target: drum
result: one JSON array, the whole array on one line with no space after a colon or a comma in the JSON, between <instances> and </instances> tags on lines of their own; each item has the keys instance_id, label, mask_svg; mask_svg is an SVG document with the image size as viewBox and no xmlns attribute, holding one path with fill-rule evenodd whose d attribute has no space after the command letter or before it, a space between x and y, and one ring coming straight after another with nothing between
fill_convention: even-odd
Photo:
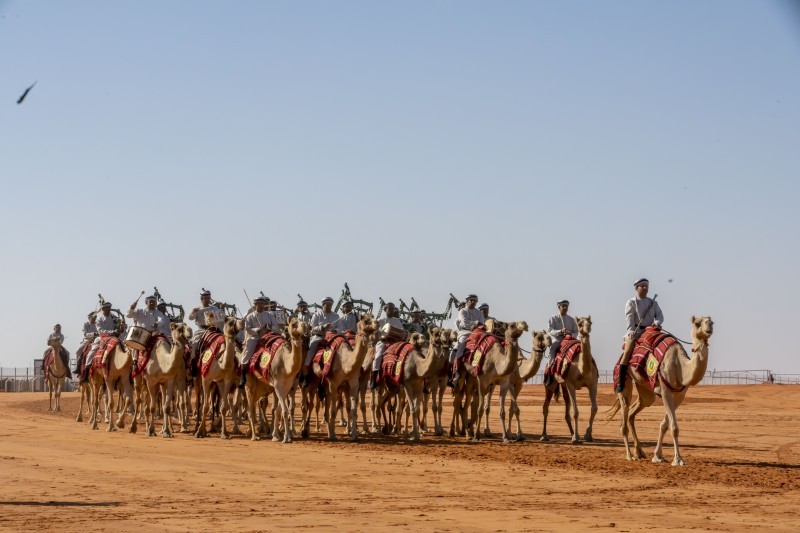
<instances>
[{"instance_id":1,"label":"drum","mask_svg":"<svg viewBox=\"0 0 800 533\"><path fill-rule=\"evenodd\" d=\"M505 323L495 319L488 319L485 323L486 330L490 333L501 336L505 334L506 325Z\"/></svg>"},{"instance_id":2,"label":"drum","mask_svg":"<svg viewBox=\"0 0 800 533\"><path fill-rule=\"evenodd\" d=\"M147 349L151 336L151 332L140 326L133 326L128 331L128 333L124 343L127 347L137 350L143 351Z\"/></svg>"},{"instance_id":3,"label":"drum","mask_svg":"<svg viewBox=\"0 0 800 533\"><path fill-rule=\"evenodd\" d=\"M387 341L393 342L394 341L401 341L407 339L407 331L403 328L398 327L394 326L389 323L385 323L381 328L381 339Z\"/></svg>"},{"instance_id":4,"label":"drum","mask_svg":"<svg viewBox=\"0 0 800 533\"><path fill-rule=\"evenodd\" d=\"M226 317L224 309L218 309L214 308L216 309L209 310L205 312L206 325L219 327L224 324ZM210 318L209 315L213 315Z\"/></svg>"}]
</instances>

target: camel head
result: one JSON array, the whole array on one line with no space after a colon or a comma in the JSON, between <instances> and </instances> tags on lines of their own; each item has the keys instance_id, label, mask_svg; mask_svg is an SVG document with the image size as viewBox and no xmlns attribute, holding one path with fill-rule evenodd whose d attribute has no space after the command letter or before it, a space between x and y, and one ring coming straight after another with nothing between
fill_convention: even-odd
<instances>
[{"instance_id":1,"label":"camel head","mask_svg":"<svg viewBox=\"0 0 800 533\"><path fill-rule=\"evenodd\" d=\"M223 327L223 332L226 337L235 337L238 332L242 330L242 322L234 317L226 317Z\"/></svg>"},{"instance_id":2,"label":"camel head","mask_svg":"<svg viewBox=\"0 0 800 533\"><path fill-rule=\"evenodd\" d=\"M417 350L421 350L428 342L426 338L421 334L417 332L414 332L409 335L407 342L413 345Z\"/></svg>"},{"instance_id":3,"label":"camel head","mask_svg":"<svg viewBox=\"0 0 800 533\"><path fill-rule=\"evenodd\" d=\"M377 324L371 314L365 313L361 318L358 323L357 327L359 332L368 337L374 333L377 329Z\"/></svg>"},{"instance_id":4,"label":"camel head","mask_svg":"<svg viewBox=\"0 0 800 533\"><path fill-rule=\"evenodd\" d=\"M707 316L693 316L690 319L693 325L692 332L692 336L697 339L707 341L713 333L713 322L711 318Z\"/></svg>"},{"instance_id":5,"label":"camel head","mask_svg":"<svg viewBox=\"0 0 800 533\"><path fill-rule=\"evenodd\" d=\"M548 348L552 344L552 340L549 334L545 330L539 331L534 330L532 333L533 340L532 351L537 352L542 352Z\"/></svg>"},{"instance_id":6,"label":"camel head","mask_svg":"<svg viewBox=\"0 0 800 533\"><path fill-rule=\"evenodd\" d=\"M59 339L55 337L50 337L47 342L47 345L51 347L56 351L60 350L61 344L61 343Z\"/></svg>"},{"instance_id":7,"label":"camel head","mask_svg":"<svg viewBox=\"0 0 800 533\"><path fill-rule=\"evenodd\" d=\"M591 317L590 315L586 317L577 317L576 320L578 327L580 337L588 338L590 333L592 324Z\"/></svg>"},{"instance_id":8,"label":"camel head","mask_svg":"<svg viewBox=\"0 0 800 533\"><path fill-rule=\"evenodd\" d=\"M510 322L506 324L506 341L515 341L526 331L528 331L528 325L524 320L519 322Z\"/></svg>"},{"instance_id":9,"label":"camel head","mask_svg":"<svg viewBox=\"0 0 800 533\"><path fill-rule=\"evenodd\" d=\"M289 323L287 327L289 333L291 337L297 339L301 339L308 336L310 332L308 324L302 321L297 320L296 318L292 318Z\"/></svg>"},{"instance_id":10,"label":"camel head","mask_svg":"<svg viewBox=\"0 0 800 533\"><path fill-rule=\"evenodd\" d=\"M458 331L451 329L445 329L442 335L442 338L444 346L450 348L457 342L458 336Z\"/></svg>"},{"instance_id":11,"label":"camel head","mask_svg":"<svg viewBox=\"0 0 800 533\"><path fill-rule=\"evenodd\" d=\"M192 335L192 330L186 324L182 323L177 323L174 322L170 324L171 334L173 341L183 346L189 343Z\"/></svg>"},{"instance_id":12,"label":"camel head","mask_svg":"<svg viewBox=\"0 0 800 533\"><path fill-rule=\"evenodd\" d=\"M442 337L443 330L438 327L434 326L428 328L428 337L431 343L436 346L441 346L443 342Z\"/></svg>"}]
</instances>

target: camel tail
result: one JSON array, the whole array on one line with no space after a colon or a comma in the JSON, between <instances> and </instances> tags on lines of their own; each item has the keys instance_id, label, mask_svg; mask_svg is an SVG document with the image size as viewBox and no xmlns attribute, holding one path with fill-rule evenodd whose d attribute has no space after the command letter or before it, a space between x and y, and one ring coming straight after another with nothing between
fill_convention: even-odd
<instances>
[{"instance_id":1,"label":"camel tail","mask_svg":"<svg viewBox=\"0 0 800 533\"><path fill-rule=\"evenodd\" d=\"M609 410L604 413L606 416L606 421L610 422L613 420L616 414L621 408L621 403L618 397L615 402Z\"/></svg>"},{"instance_id":2,"label":"camel tail","mask_svg":"<svg viewBox=\"0 0 800 533\"><path fill-rule=\"evenodd\" d=\"M553 396L555 403L560 403L561 387L560 385L556 384L556 386L553 392Z\"/></svg>"}]
</instances>

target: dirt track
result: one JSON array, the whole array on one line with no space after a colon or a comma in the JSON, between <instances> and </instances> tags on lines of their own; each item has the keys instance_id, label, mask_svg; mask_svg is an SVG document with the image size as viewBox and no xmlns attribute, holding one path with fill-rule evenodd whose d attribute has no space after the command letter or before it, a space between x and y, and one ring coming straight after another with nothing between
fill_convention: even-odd
<instances>
[{"instance_id":1,"label":"dirt track","mask_svg":"<svg viewBox=\"0 0 800 533\"><path fill-rule=\"evenodd\" d=\"M607 425L599 415L595 428L596 443L574 446L568 443L561 404L552 408L548 427L553 443L538 443L541 426L541 386L526 388L521 404L526 442L504 445L495 438L479 443L427 436L416 446L395 438L365 437L359 443L324 441L320 435L289 445L241 438L197 440L185 434L170 440L120 432L91 431L86 424L75 423L77 396L65 394L63 413L48 413L46 394L0 394L4 423L0 433L0 528L10 530L52 529L125 531L160 530L256 531L319 526L355 530L378 530L391 526L408 530L550 530L608 528L624 531L647 529L757 530L800 531L800 386L704 386L692 390L678 412L685 467L625 461L617 420ZM659 404L640 415L640 432L650 454L663 410ZM611 404L611 387L601 387L600 414ZM490 423L496 433L500 426L494 406ZM670 436L664 457L673 459ZM634 501L622 507L617 501L622 498Z\"/></svg>"}]
</instances>

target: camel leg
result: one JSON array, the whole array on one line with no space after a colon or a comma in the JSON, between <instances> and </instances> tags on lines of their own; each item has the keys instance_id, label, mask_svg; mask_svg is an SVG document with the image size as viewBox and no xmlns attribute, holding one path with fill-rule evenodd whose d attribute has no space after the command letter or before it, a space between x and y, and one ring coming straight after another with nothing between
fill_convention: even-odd
<instances>
[{"instance_id":1,"label":"camel leg","mask_svg":"<svg viewBox=\"0 0 800 533\"><path fill-rule=\"evenodd\" d=\"M430 389L426 394L424 386L423 388L422 397L420 406L421 410L420 425L420 430L424 432L428 432L429 428L428 427L427 420L429 408L430 394Z\"/></svg>"},{"instance_id":2,"label":"camel leg","mask_svg":"<svg viewBox=\"0 0 800 533\"><path fill-rule=\"evenodd\" d=\"M168 382L165 387L163 410L163 422L161 436L167 438L173 437L171 429L172 399L173 401L173 388L174 384L172 382Z\"/></svg>"},{"instance_id":3,"label":"camel leg","mask_svg":"<svg viewBox=\"0 0 800 533\"><path fill-rule=\"evenodd\" d=\"M115 407L114 403L115 383L107 381L106 380L107 398L107 407L106 412L111 415L107 417L108 426L107 431L110 432L116 431L113 422L113 415Z\"/></svg>"},{"instance_id":4,"label":"camel leg","mask_svg":"<svg viewBox=\"0 0 800 533\"><path fill-rule=\"evenodd\" d=\"M491 400L495 386L495 384L491 384L489 387L488 396L484 404L484 414L483 412L485 426L482 434L486 437L491 437L493 436L490 430L489 425L489 419L491 403Z\"/></svg>"},{"instance_id":5,"label":"camel leg","mask_svg":"<svg viewBox=\"0 0 800 533\"><path fill-rule=\"evenodd\" d=\"M91 428L94 430L98 430L99 407L100 397L102 392L101 389L101 385L99 384L92 383L92 415L90 419Z\"/></svg>"},{"instance_id":6,"label":"camel leg","mask_svg":"<svg viewBox=\"0 0 800 533\"><path fill-rule=\"evenodd\" d=\"M60 379L56 379L55 388L55 411L60 413L61 409L60 402L61 390L63 383L63 378L58 378Z\"/></svg>"},{"instance_id":7,"label":"camel leg","mask_svg":"<svg viewBox=\"0 0 800 533\"><path fill-rule=\"evenodd\" d=\"M438 437L444 435L443 422L443 398L447 383L440 379L436 386L437 386L437 390L434 394L434 398L435 404L434 409L434 413L436 428L435 433Z\"/></svg>"},{"instance_id":8,"label":"camel leg","mask_svg":"<svg viewBox=\"0 0 800 533\"><path fill-rule=\"evenodd\" d=\"M199 404L197 410L200 418L198 422L197 429L194 435L197 438L203 438L207 437L206 420L210 408L211 392L212 383L207 384L203 380L202 387L202 402L198 397Z\"/></svg>"},{"instance_id":9,"label":"camel leg","mask_svg":"<svg viewBox=\"0 0 800 533\"><path fill-rule=\"evenodd\" d=\"M49 399L49 404L48 411L53 411L53 400L54 386L48 375L48 377L46 381L48 385Z\"/></svg>"},{"instance_id":10,"label":"camel leg","mask_svg":"<svg viewBox=\"0 0 800 533\"><path fill-rule=\"evenodd\" d=\"M566 416L568 427L569 425L572 436L571 441L572 444L580 444L581 442L578 433L578 424L579 412L577 404L576 391L572 383L570 382L566 382L567 395L564 396L569 398L569 402L565 402ZM572 423L570 423L570 414L571 416Z\"/></svg>"},{"instance_id":11,"label":"camel leg","mask_svg":"<svg viewBox=\"0 0 800 533\"><path fill-rule=\"evenodd\" d=\"M481 440L481 428L482 418L484 414L485 408L486 397L489 393L489 388L484 392L479 381L476 388L476 396L472 398L472 422L474 429L474 438L476 441Z\"/></svg>"},{"instance_id":12,"label":"camel leg","mask_svg":"<svg viewBox=\"0 0 800 533\"><path fill-rule=\"evenodd\" d=\"M412 441L419 442L420 440L420 427L418 418L419 410L419 405L421 400L422 392L421 384L416 383L412 383L411 386L404 384L405 392L409 408L412 425Z\"/></svg>"},{"instance_id":13,"label":"camel leg","mask_svg":"<svg viewBox=\"0 0 800 533\"><path fill-rule=\"evenodd\" d=\"M129 380L125 378L119 379L118 385L121 389L121 397L123 400L123 410L117 418L116 425L117 428L122 429L125 427L125 419L129 409L133 406L133 399L132 386Z\"/></svg>"},{"instance_id":14,"label":"camel leg","mask_svg":"<svg viewBox=\"0 0 800 533\"><path fill-rule=\"evenodd\" d=\"M676 415L676 411L679 401L676 401L671 391L662 389L662 398L667 415L669 418L670 428L673 440L674 450L674 458L671 466L684 466L685 463L680 453L678 440L679 432Z\"/></svg>"},{"instance_id":15,"label":"camel leg","mask_svg":"<svg viewBox=\"0 0 800 533\"><path fill-rule=\"evenodd\" d=\"M228 391L230 390L231 384L227 380L217 384L220 395L219 409L220 421L220 438L224 440L230 439L230 435L227 433L225 416L226 410L231 413L233 412L230 403Z\"/></svg>"},{"instance_id":16,"label":"camel leg","mask_svg":"<svg viewBox=\"0 0 800 533\"><path fill-rule=\"evenodd\" d=\"M351 380L349 388L349 396L348 403L349 413L348 426L350 431L351 439L352 441L358 440L359 436L358 428L359 384L359 374L355 374L357 375Z\"/></svg>"},{"instance_id":17,"label":"camel leg","mask_svg":"<svg viewBox=\"0 0 800 533\"><path fill-rule=\"evenodd\" d=\"M314 398L310 387L301 388L302 399L301 410L302 419L301 430L301 438L308 438L310 433L310 428L309 430Z\"/></svg>"},{"instance_id":18,"label":"camel leg","mask_svg":"<svg viewBox=\"0 0 800 533\"><path fill-rule=\"evenodd\" d=\"M340 391L339 394L339 403L338 401L339 409L339 427L348 427L348 422L346 418L346 402L341 401L343 399L347 400L345 393Z\"/></svg>"},{"instance_id":19,"label":"camel leg","mask_svg":"<svg viewBox=\"0 0 800 533\"><path fill-rule=\"evenodd\" d=\"M621 420L621 427L620 429L626 451L626 460L631 461L637 459L632 452L629 440L629 425L630 403L632 392L632 386L628 380L623 391L623 392L617 394L617 400L620 404Z\"/></svg>"},{"instance_id":20,"label":"camel leg","mask_svg":"<svg viewBox=\"0 0 800 533\"><path fill-rule=\"evenodd\" d=\"M587 442L593 442L592 430L593 428L593 422L597 413L598 409L597 404L597 384L593 383L588 386L591 405L591 409L590 414L588 425L583 439Z\"/></svg>"},{"instance_id":21,"label":"camel leg","mask_svg":"<svg viewBox=\"0 0 800 533\"><path fill-rule=\"evenodd\" d=\"M506 427L506 419L505 402L508 391L508 385L501 385L499 397L499 415L501 423L503 442L506 443L510 442L507 437L508 431ZM511 421L509 419L509 427Z\"/></svg>"},{"instance_id":22,"label":"camel leg","mask_svg":"<svg viewBox=\"0 0 800 533\"><path fill-rule=\"evenodd\" d=\"M158 401L157 392L157 383L155 385L145 381L145 385L147 389L148 400L145 409L145 435L151 437L156 435L154 428L156 405Z\"/></svg>"},{"instance_id":23,"label":"camel leg","mask_svg":"<svg viewBox=\"0 0 800 533\"><path fill-rule=\"evenodd\" d=\"M523 441L525 438L521 429L520 412L519 406L517 400L518 395L520 391L515 390L511 392L513 396L513 401L510 407L511 414L509 418L509 429L510 431L511 419L512 417L516 418L517 426L516 441Z\"/></svg>"},{"instance_id":24,"label":"camel leg","mask_svg":"<svg viewBox=\"0 0 800 533\"><path fill-rule=\"evenodd\" d=\"M549 441L546 428L549 411L549 405L552 399L555 390L550 388L546 386L545 393L546 394L542 409L543 415L543 424L542 433L540 437L540 441L544 442Z\"/></svg>"},{"instance_id":25,"label":"camel leg","mask_svg":"<svg viewBox=\"0 0 800 533\"><path fill-rule=\"evenodd\" d=\"M652 460L653 463L660 463L664 462L663 454L662 450L663 442L667 429L669 426L669 415L665 413L659 428L659 433Z\"/></svg>"},{"instance_id":26,"label":"camel leg","mask_svg":"<svg viewBox=\"0 0 800 533\"><path fill-rule=\"evenodd\" d=\"M362 378L359 382L359 404L363 425L362 433L365 435L369 433L369 429L367 420L366 409L366 400L367 380Z\"/></svg>"},{"instance_id":27,"label":"camel leg","mask_svg":"<svg viewBox=\"0 0 800 533\"><path fill-rule=\"evenodd\" d=\"M650 402L646 402L640 394L636 401L631 407L629 415L629 424L634 445L635 459L642 459L646 457L646 455L641 445L635 425L635 419L636 415L650 405Z\"/></svg>"},{"instance_id":28,"label":"camel leg","mask_svg":"<svg viewBox=\"0 0 800 533\"><path fill-rule=\"evenodd\" d=\"M84 386L79 384L80 401L78 413L76 418L76 422L83 422L84 397Z\"/></svg>"},{"instance_id":29,"label":"camel leg","mask_svg":"<svg viewBox=\"0 0 800 533\"><path fill-rule=\"evenodd\" d=\"M460 401L457 392L453 397L453 412L451 422L450 431L449 433L450 437L455 437L456 433L456 421L457 417L460 417L459 407Z\"/></svg>"},{"instance_id":30,"label":"camel leg","mask_svg":"<svg viewBox=\"0 0 800 533\"><path fill-rule=\"evenodd\" d=\"M135 379L132 388L133 388L134 408L134 412L129 430L130 433L136 433L138 428L138 418L141 412L142 396L143 392L141 388L141 383L137 383L138 380Z\"/></svg>"},{"instance_id":31,"label":"camel leg","mask_svg":"<svg viewBox=\"0 0 800 533\"><path fill-rule=\"evenodd\" d=\"M326 398L326 408L328 432L328 438L331 442L337 439L335 432L336 416L338 411L339 395L336 387L329 383Z\"/></svg>"},{"instance_id":32,"label":"camel leg","mask_svg":"<svg viewBox=\"0 0 800 533\"><path fill-rule=\"evenodd\" d=\"M250 426L251 438L252 441L261 441L255 421L256 417L256 410L258 403L258 401L255 396L256 392L256 386L251 381L253 380L248 380L245 385L245 391L247 398L247 413L248 421ZM254 375L252 379L256 379Z\"/></svg>"}]
</instances>

